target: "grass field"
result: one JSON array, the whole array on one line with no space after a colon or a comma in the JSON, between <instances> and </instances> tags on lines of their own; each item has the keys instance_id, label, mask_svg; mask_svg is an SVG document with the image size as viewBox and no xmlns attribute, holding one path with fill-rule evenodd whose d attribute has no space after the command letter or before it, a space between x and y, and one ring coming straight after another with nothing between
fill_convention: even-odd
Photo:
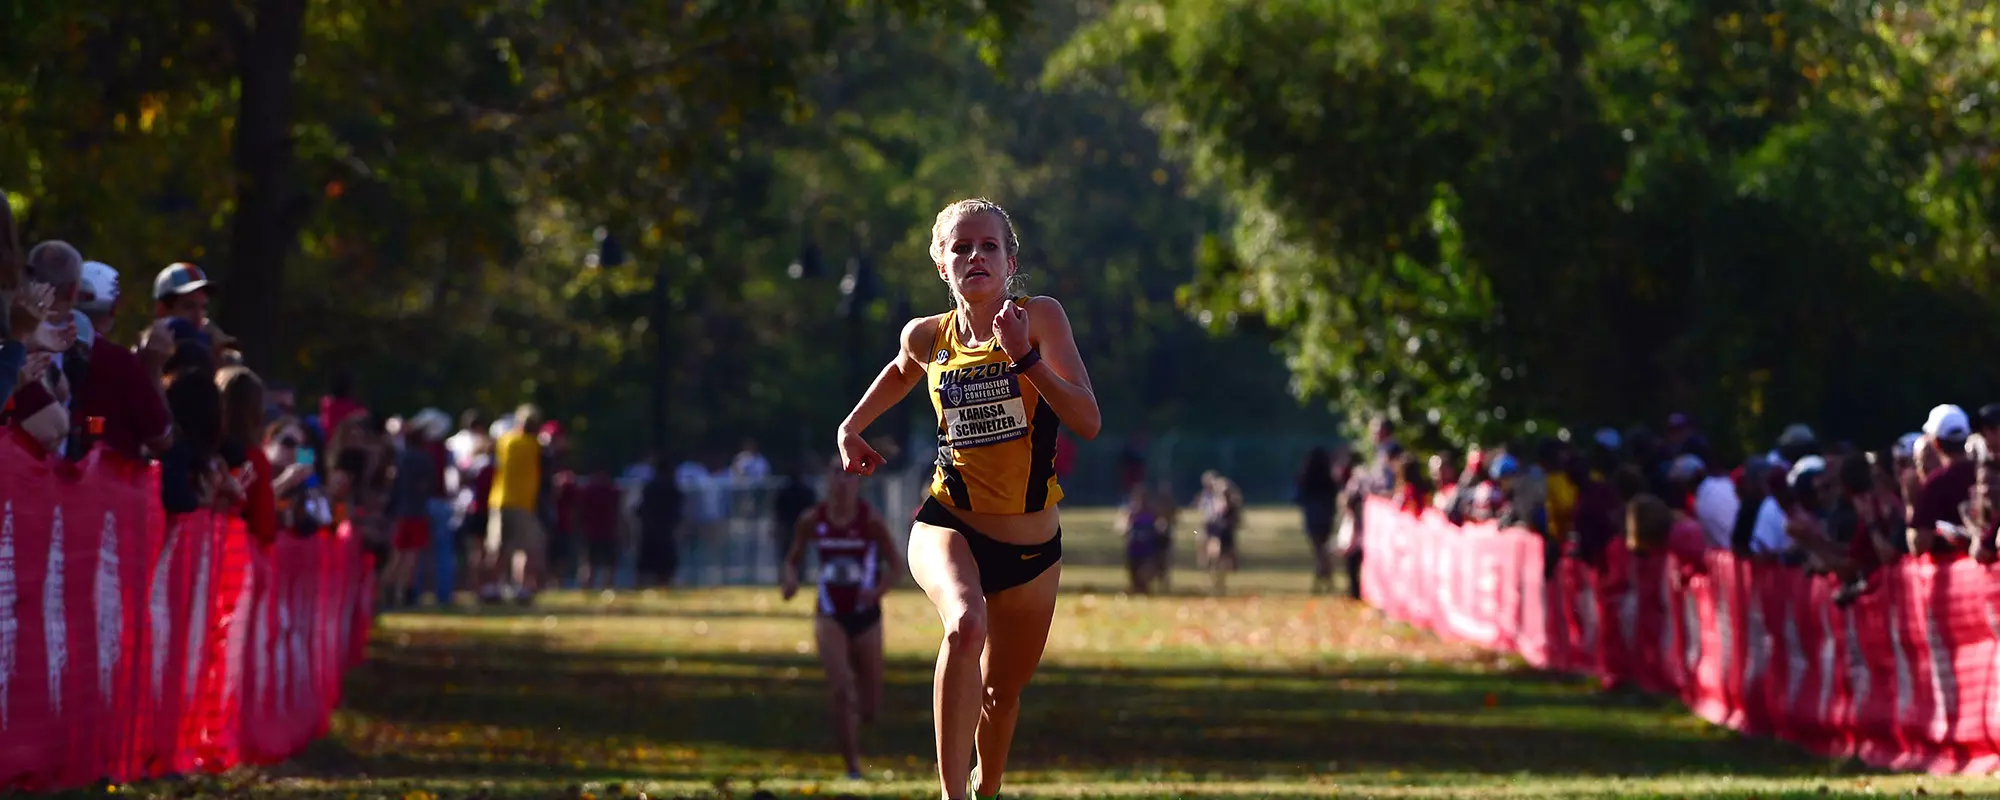
<instances>
[{"instance_id":1,"label":"grass field","mask_svg":"<svg viewBox=\"0 0 2000 800\"><path fill-rule=\"evenodd\" d=\"M1609 694L1383 620L1357 603L1309 596L1305 547L1294 516L1284 509L1253 512L1242 542L1247 562L1226 597L1210 597L1183 540L1174 596L1126 598L1107 511L1066 513L1064 595L1046 662L1026 697L1006 795L1011 798L1508 797L1756 798L1901 795L2000 796L2000 782L1883 775L1810 757L1779 743L1743 739L1695 719L1671 701ZM192 783L130 787L140 794L360 797L746 797L759 787L783 797L932 798L929 684L940 630L925 601L906 585L887 599L888 684L883 718L865 736L867 782L839 780L818 667L810 647L809 598L783 603L774 589L554 597L531 612L402 614L383 617L367 664L354 673L331 735L294 763Z\"/></svg>"}]
</instances>

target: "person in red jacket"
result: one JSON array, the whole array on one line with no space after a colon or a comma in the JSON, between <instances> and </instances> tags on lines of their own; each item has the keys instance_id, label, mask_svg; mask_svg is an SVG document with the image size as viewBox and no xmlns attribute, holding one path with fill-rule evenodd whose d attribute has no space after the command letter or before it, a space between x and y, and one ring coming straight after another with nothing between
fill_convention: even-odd
<instances>
[{"instance_id":1,"label":"person in red jacket","mask_svg":"<svg viewBox=\"0 0 2000 800\"><path fill-rule=\"evenodd\" d=\"M221 398L221 415L223 430L222 458L243 490L244 498L238 510L250 535L261 544L275 540L278 527L277 505L273 485L273 470L263 446L264 391L261 381L255 373L242 366L229 366L217 371L215 379Z\"/></svg>"}]
</instances>

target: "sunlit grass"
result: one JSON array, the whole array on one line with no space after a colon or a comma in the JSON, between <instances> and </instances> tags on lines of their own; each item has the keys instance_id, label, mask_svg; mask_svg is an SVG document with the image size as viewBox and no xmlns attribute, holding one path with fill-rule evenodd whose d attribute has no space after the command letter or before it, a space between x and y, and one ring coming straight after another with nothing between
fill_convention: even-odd
<instances>
[{"instance_id":1,"label":"sunlit grass","mask_svg":"<svg viewBox=\"0 0 2000 800\"><path fill-rule=\"evenodd\" d=\"M1816 797L1911 793L2000 797L2000 781L1874 775L1706 725L1667 700L1601 693L1583 682L1530 673L1514 660L1439 641L1344 600L1309 596L1308 554L1294 514L1281 509L1254 512L1243 540L1247 567L1224 597L1211 597L1193 566L1192 536L1179 541L1175 596L1127 597L1107 511L1066 513L1065 590L1047 660L1027 695L1006 796L1139 798L1374 797ZM770 588L553 596L532 611L420 613L386 616L327 739L293 764L199 783L140 787L147 792L345 797L459 796L747 796L758 787L786 796L932 797L929 684L940 628L926 602L907 585L886 601L888 684L884 716L866 735L867 782L843 781L826 724L824 689L810 641L809 599L784 602Z\"/></svg>"}]
</instances>

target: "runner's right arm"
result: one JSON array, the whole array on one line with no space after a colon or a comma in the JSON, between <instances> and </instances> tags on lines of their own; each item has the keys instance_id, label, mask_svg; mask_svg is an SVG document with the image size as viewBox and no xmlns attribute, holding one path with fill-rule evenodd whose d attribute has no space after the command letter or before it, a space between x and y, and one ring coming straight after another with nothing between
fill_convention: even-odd
<instances>
[{"instance_id":1,"label":"runner's right arm","mask_svg":"<svg viewBox=\"0 0 2000 800\"><path fill-rule=\"evenodd\" d=\"M867 475L880 465L881 456L861 438L861 433L884 413L901 401L925 376L925 360L923 355L935 337L939 317L913 318L902 330L897 354L882 370L838 429L837 440L845 469L856 474Z\"/></svg>"},{"instance_id":2,"label":"runner's right arm","mask_svg":"<svg viewBox=\"0 0 2000 800\"><path fill-rule=\"evenodd\" d=\"M811 527L808 520L812 515L814 509L809 509L795 521L793 535L781 571L781 590L783 599L788 600L798 591L798 568L803 556L806 544L811 534Z\"/></svg>"}]
</instances>

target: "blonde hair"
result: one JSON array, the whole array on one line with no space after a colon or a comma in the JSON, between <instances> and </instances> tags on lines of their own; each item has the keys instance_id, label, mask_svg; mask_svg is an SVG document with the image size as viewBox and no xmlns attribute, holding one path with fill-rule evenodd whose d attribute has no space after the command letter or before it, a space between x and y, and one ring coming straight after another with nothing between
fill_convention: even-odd
<instances>
[{"instance_id":1,"label":"blonde hair","mask_svg":"<svg viewBox=\"0 0 2000 800\"><path fill-rule=\"evenodd\" d=\"M933 226L929 250L935 263L942 263L946 257L945 240L950 228L963 219L978 214L991 214L999 219L1004 230L1004 249L1010 260L1016 257L1020 248L1018 233L1007 211L996 203L984 198L968 198L948 204L938 213ZM1006 280L1007 294L1015 296L1025 295L1023 273L1016 264L1015 270ZM949 292L955 305L960 301L954 289Z\"/></svg>"}]
</instances>

